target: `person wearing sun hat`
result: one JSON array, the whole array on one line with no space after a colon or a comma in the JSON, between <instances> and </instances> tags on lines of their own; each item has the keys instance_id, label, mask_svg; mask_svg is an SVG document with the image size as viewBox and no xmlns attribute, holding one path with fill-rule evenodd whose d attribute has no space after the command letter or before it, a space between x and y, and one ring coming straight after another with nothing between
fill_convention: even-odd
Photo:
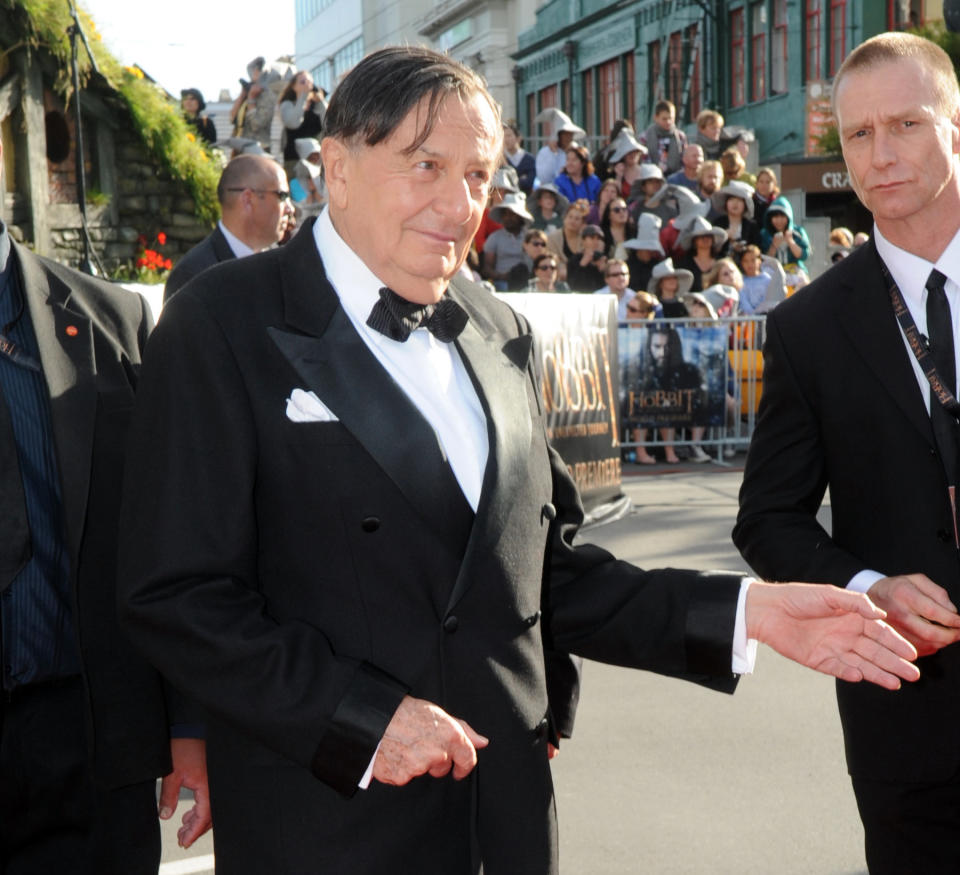
<instances>
[{"instance_id":1,"label":"person wearing sun hat","mask_svg":"<svg viewBox=\"0 0 960 875\"><path fill-rule=\"evenodd\" d=\"M687 269L675 267L671 258L667 258L654 266L646 291L655 296L661 302L656 312L656 317L675 318L683 318L687 315L686 309L679 299L690 291L694 280L693 274Z\"/></svg>"},{"instance_id":2,"label":"person wearing sun hat","mask_svg":"<svg viewBox=\"0 0 960 875\"><path fill-rule=\"evenodd\" d=\"M206 106L201 90L194 88L189 88L181 90L181 105L186 120L196 131L200 138L211 145L215 143L217 139L216 127L211 119L204 112Z\"/></svg>"},{"instance_id":3,"label":"person wearing sun hat","mask_svg":"<svg viewBox=\"0 0 960 875\"><path fill-rule=\"evenodd\" d=\"M526 207L526 197L521 191L505 193L501 202L490 210L491 219L500 223L502 227L492 233L486 240L483 252L483 275L494 283L495 287L502 291L507 289L509 276L512 269L525 262L525 251L523 245L525 227L534 220Z\"/></svg>"},{"instance_id":4,"label":"person wearing sun hat","mask_svg":"<svg viewBox=\"0 0 960 875\"><path fill-rule=\"evenodd\" d=\"M538 152L536 158L536 171L539 184L551 183L563 171L567 158L567 150L578 138L586 136L586 131L574 123L569 116L554 106L543 110L534 118L534 122L550 126L551 138Z\"/></svg>"},{"instance_id":5,"label":"person wearing sun hat","mask_svg":"<svg viewBox=\"0 0 960 875\"><path fill-rule=\"evenodd\" d=\"M641 162L645 161L648 155L648 150L634 135L633 131L623 128L611 143L608 162L608 167L614 171L614 177L620 186L620 194L625 198L629 196L632 186L639 176L639 169Z\"/></svg>"},{"instance_id":6,"label":"person wearing sun hat","mask_svg":"<svg viewBox=\"0 0 960 875\"><path fill-rule=\"evenodd\" d=\"M722 250L723 254L730 253L739 253L746 245L759 245L760 237L760 226L753 220L754 210L753 187L744 182L735 180L729 182L713 194L711 198L713 209L723 214L713 223L715 227L727 230L727 239Z\"/></svg>"},{"instance_id":7,"label":"person wearing sun hat","mask_svg":"<svg viewBox=\"0 0 960 875\"><path fill-rule=\"evenodd\" d=\"M699 214L690 223L679 239L679 245L687 254L678 262L693 274L694 280L692 290L699 291L703 289L702 276L713 267L717 259L717 255L727 238L725 231L714 226Z\"/></svg>"},{"instance_id":8,"label":"person wearing sun hat","mask_svg":"<svg viewBox=\"0 0 960 875\"><path fill-rule=\"evenodd\" d=\"M638 218L636 236L624 242L615 253L615 257L624 259L627 263L632 282L637 289L646 289L651 277L654 266L666 256L660 237L662 222L658 216L645 212Z\"/></svg>"},{"instance_id":9,"label":"person wearing sun hat","mask_svg":"<svg viewBox=\"0 0 960 875\"><path fill-rule=\"evenodd\" d=\"M322 177L321 146L318 140L312 137L305 137L294 140L294 146L298 159L290 179L291 196L298 211L298 224L302 224L303 219L318 215L327 199Z\"/></svg>"},{"instance_id":10,"label":"person wearing sun hat","mask_svg":"<svg viewBox=\"0 0 960 875\"><path fill-rule=\"evenodd\" d=\"M532 195L532 204L528 204L528 208L533 216L532 226L548 232L558 229L562 226L563 217L569 204L569 200L561 193L553 183L546 183L535 189Z\"/></svg>"}]
</instances>

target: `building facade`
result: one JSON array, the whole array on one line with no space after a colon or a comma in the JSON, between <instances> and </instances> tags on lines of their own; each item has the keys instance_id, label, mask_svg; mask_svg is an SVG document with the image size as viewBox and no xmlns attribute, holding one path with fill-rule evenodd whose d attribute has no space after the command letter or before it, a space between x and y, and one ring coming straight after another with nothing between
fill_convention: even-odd
<instances>
[{"instance_id":1,"label":"building facade","mask_svg":"<svg viewBox=\"0 0 960 875\"><path fill-rule=\"evenodd\" d=\"M329 95L342 76L364 56L365 50L363 35L363 6L355 0L295 0L295 61L298 68L310 71L315 83Z\"/></svg>"}]
</instances>

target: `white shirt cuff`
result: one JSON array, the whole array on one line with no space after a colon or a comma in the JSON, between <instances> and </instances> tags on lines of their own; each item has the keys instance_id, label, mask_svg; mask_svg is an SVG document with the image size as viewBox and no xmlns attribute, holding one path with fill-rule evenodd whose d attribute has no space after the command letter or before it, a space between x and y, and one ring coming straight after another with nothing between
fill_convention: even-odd
<instances>
[{"instance_id":1,"label":"white shirt cuff","mask_svg":"<svg viewBox=\"0 0 960 875\"><path fill-rule=\"evenodd\" d=\"M746 595L753 578L746 577L742 579L738 599L736 613L732 655L732 672L739 675L753 673L757 655L758 641L754 639L747 639L745 612Z\"/></svg>"},{"instance_id":2,"label":"white shirt cuff","mask_svg":"<svg viewBox=\"0 0 960 875\"><path fill-rule=\"evenodd\" d=\"M363 790L368 789L373 777L374 764L380 748L380 743L378 743L377 747L372 757L366 770L358 783L358 788Z\"/></svg>"},{"instance_id":3,"label":"white shirt cuff","mask_svg":"<svg viewBox=\"0 0 960 875\"><path fill-rule=\"evenodd\" d=\"M858 573L847 583L846 588L855 592L866 593L874 583L887 576L873 570L865 569Z\"/></svg>"}]
</instances>

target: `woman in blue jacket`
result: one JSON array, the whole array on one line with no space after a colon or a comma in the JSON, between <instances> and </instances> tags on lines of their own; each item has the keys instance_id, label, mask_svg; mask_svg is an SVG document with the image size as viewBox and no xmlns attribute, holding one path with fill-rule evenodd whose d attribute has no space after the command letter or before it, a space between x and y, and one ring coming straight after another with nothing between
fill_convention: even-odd
<instances>
[{"instance_id":1,"label":"woman in blue jacket","mask_svg":"<svg viewBox=\"0 0 960 875\"><path fill-rule=\"evenodd\" d=\"M554 179L554 184L558 189L571 203L584 198L592 204L598 196L601 186L601 181L594 173L594 169L587 149L577 145L572 145L567 149L565 169Z\"/></svg>"},{"instance_id":2,"label":"woman in blue jacket","mask_svg":"<svg viewBox=\"0 0 960 875\"><path fill-rule=\"evenodd\" d=\"M792 208L786 197L780 196L773 200L764 214L764 225L760 235L761 250L766 254L775 258L783 264L786 271L791 272L802 271L807 274L805 262L810 253L810 244L808 236L802 227L794 225Z\"/></svg>"}]
</instances>

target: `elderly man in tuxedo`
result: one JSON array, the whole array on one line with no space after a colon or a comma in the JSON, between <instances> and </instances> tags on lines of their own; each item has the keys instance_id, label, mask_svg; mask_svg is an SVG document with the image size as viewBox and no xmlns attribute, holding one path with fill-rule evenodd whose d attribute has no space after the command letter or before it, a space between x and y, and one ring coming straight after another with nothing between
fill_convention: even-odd
<instances>
[{"instance_id":1,"label":"elderly man in tuxedo","mask_svg":"<svg viewBox=\"0 0 960 875\"><path fill-rule=\"evenodd\" d=\"M883 34L862 44L846 59L834 81L834 101L845 162L858 197L873 212L875 227L871 240L768 316L763 395L758 423L748 457L734 538L746 559L762 576L783 580L797 576L862 591L887 611L889 620L920 651L923 680L897 694L839 683L837 693L848 764L864 828L870 873L954 873L960 867L960 623L955 606L960 598L960 557L956 489L958 483L956 339L960 299L960 94L950 57L933 43L909 34ZM829 485L833 530L829 535L814 516Z\"/></svg>"},{"instance_id":2,"label":"elderly man in tuxedo","mask_svg":"<svg viewBox=\"0 0 960 875\"><path fill-rule=\"evenodd\" d=\"M186 286L167 308L147 352L125 487L122 612L132 637L169 678L204 704L218 873L554 873L557 867L554 804L549 768L550 708L545 652L573 653L731 687L756 638L827 672L894 686L915 676L911 648L883 623L866 596L823 587L743 582L739 574L639 570L592 546L572 546L583 512L566 467L547 444L527 325L509 307L458 274L483 213L502 147L499 111L479 77L458 63L424 48L376 51L356 66L331 97L323 153L330 208L285 247L210 271Z\"/></svg>"}]
</instances>

